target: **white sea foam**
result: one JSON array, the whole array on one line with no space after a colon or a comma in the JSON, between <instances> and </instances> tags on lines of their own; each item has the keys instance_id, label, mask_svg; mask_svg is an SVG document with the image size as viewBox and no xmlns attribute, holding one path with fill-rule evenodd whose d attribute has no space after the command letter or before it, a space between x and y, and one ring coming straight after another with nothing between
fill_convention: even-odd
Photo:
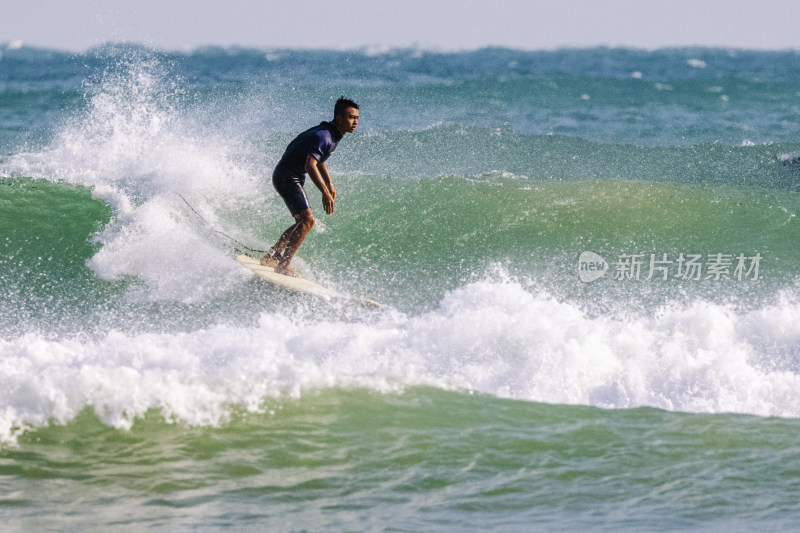
<instances>
[{"instance_id":1,"label":"white sea foam","mask_svg":"<svg viewBox=\"0 0 800 533\"><path fill-rule=\"evenodd\" d=\"M228 152L235 149L236 140L223 138L190 112L175 110L180 92L167 81L159 63L140 58L124 61L94 86L90 86L87 111L63 126L50 147L35 153L23 153L12 156L5 166L9 174L39 177L92 187L93 195L113 207L114 215L109 223L95 238L103 247L88 263L102 279L113 280L131 275L142 282L133 289L135 297L195 301L209 296L209 292L223 290L242 276L224 249L210 245L197 226L187 219L193 217L182 197L191 199L191 208L200 211L208 224L220 226L215 214L220 208L243 199L250 201L262 194L263 176L250 173L233 162ZM177 256L184 259L180 269L175 268ZM212 278L223 281L210 284L201 282Z\"/></svg>"},{"instance_id":2,"label":"white sea foam","mask_svg":"<svg viewBox=\"0 0 800 533\"><path fill-rule=\"evenodd\" d=\"M647 406L686 412L735 412L787 417L800 417L800 306L789 301L742 314L718 305L699 302L684 308L665 308L653 316L628 319L586 316L578 307L529 290L513 280L487 280L468 284L446 295L437 309L417 316L388 312L376 322L295 319L279 314L264 314L254 328L218 326L186 333L125 334L115 331L96 341L48 340L34 334L0 342L0 440L10 443L23 428L68 421L90 406L106 424L125 429L148 409L159 409L166 419L198 425L221 425L235 409L259 411L268 398L296 398L310 391L333 387L364 388L390 392L421 384L445 388L471 390L517 400L623 408Z\"/></svg>"}]
</instances>

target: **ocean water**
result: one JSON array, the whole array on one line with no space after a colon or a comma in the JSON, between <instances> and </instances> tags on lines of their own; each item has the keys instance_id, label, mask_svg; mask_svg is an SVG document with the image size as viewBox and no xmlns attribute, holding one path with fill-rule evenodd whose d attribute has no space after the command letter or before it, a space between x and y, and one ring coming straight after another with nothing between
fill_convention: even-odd
<instances>
[{"instance_id":1,"label":"ocean water","mask_svg":"<svg viewBox=\"0 0 800 533\"><path fill-rule=\"evenodd\" d=\"M78 54L0 45L0 519L3 531L488 531L796 531L800 524L800 261L800 54L716 49L631 50L602 48L534 52L494 49L448 53L419 50L302 51L206 48L180 53L113 44ZM383 311L298 295L261 283L235 262L235 253L264 251L292 221L270 184L271 170L295 133L330 117L334 100L343 93L361 104L361 121L328 162L338 194L335 214L324 216L318 191L307 189L318 223L299 251L295 267L306 277L338 290L381 301Z\"/></svg>"}]
</instances>

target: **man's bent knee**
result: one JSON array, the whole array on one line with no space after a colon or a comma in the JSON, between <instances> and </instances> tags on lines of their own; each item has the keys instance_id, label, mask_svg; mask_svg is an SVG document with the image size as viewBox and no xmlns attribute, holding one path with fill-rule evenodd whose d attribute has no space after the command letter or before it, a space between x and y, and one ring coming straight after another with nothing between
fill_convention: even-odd
<instances>
[{"instance_id":1,"label":"man's bent knee","mask_svg":"<svg viewBox=\"0 0 800 533\"><path fill-rule=\"evenodd\" d=\"M295 219L297 223L301 225L306 231L310 230L315 224L315 220L312 213L310 209L307 209L295 215Z\"/></svg>"}]
</instances>

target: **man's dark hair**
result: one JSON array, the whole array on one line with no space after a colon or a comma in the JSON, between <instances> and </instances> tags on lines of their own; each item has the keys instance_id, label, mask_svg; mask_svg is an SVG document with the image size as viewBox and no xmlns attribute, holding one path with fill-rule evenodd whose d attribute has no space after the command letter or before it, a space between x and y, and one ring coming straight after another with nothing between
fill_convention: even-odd
<instances>
[{"instance_id":1,"label":"man's dark hair","mask_svg":"<svg viewBox=\"0 0 800 533\"><path fill-rule=\"evenodd\" d=\"M341 96L336 102L334 110L334 117L338 116L343 113L345 109L352 107L352 108L359 109L359 106L354 101Z\"/></svg>"}]
</instances>

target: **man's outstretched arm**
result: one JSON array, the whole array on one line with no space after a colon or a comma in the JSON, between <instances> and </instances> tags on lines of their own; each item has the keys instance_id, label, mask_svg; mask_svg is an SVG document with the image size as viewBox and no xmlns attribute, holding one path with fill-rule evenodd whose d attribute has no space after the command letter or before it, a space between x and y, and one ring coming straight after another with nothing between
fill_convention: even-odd
<instances>
[{"instance_id":1,"label":"man's outstretched arm","mask_svg":"<svg viewBox=\"0 0 800 533\"><path fill-rule=\"evenodd\" d=\"M332 186L329 175L323 162L321 165L313 156L309 155L306 157L305 169L314 183L322 193L322 200L324 209L327 214L332 214L334 211L334 195L336 194L331 192ZM331 186L329 190L329 183Z\"/></svg>"},{"instance_id":2,"label":"man's outstretched arm","mask_svg":"<svg viewBox=\"0 0 800 533\"><path fill-rule=\"evenodd\" d=\"M324 162L317 164L317 166L324 181L331 195L334 200L336 196L336 192L331 179L330 175Z\"/></svg>"}]
</instances>

